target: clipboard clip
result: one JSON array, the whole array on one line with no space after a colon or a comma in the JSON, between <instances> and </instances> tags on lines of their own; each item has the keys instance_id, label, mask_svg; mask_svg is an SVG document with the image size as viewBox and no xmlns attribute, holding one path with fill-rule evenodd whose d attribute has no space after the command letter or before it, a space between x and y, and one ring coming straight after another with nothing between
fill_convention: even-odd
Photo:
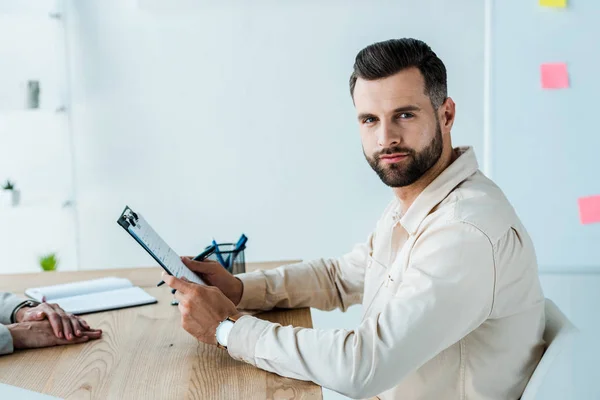
<instances>
[{"instance_id":1,"label":"clipboard clip","mask_svg":"<svg viewBox=\"0 0 600 400\"><path fill-rule=\"evenodd\" d=\"M123 213L123 217L134 227L136 227L136 222L137 222L139 218L137 214L130 208L129 209L128 205Z\"/></svg>"}]
</instances>

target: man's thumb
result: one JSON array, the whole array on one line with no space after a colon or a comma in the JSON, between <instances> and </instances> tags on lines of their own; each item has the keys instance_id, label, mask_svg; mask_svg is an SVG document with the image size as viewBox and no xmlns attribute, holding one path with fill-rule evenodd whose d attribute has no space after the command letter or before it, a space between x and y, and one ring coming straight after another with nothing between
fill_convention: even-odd
<instances>
[{"instance_id":1,"label":"man's thumb","mask_svg":"<svg viewBox=\"0 0 600 400\"><path fill-rule=\"evenodd\" d=\"M45 319L46 317L45 313L43 312L38 311L34 312L30 311L27 311L24 316L24 320L29 321L41 321Z\"/></svg>"}]
</instances>

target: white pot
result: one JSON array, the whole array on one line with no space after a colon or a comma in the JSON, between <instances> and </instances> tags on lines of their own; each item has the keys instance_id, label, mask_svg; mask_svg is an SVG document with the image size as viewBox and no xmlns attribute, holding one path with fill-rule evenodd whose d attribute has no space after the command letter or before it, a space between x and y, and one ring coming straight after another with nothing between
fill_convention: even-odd
<instances>
[{"instance_id":1,"label":"white pot","mask_svg":"<svg viewBox=\"0 0 600 400\"><path fill-rule=\"evenodd\" d=\"M0 207L4 208L11 207L12 207L13 200L12 193L11 191L4 190L0 190Z\"/></svg>"},{"instance_id":2,"label":"white pot","mask_svg":"<svg viewBox=\"0 0 600 400\"><path fill-rule=\"evenodd\" d=\"M6 208L7 207L16 207L20 205L21 195L19 190L2 190L0 193L0 207Z\"/></svg>"},{"instance_id":3,"label":"white pot","mask_svg":"<svg viewBox=\"0 0 600 400\"><path fill-rule=\"evenodd\" d=\"M11 203L13 207L16 207L20 205L21 199L21 194L19 190L15 189L16 190L12 190Z\"/></svg>"}]
</instances>

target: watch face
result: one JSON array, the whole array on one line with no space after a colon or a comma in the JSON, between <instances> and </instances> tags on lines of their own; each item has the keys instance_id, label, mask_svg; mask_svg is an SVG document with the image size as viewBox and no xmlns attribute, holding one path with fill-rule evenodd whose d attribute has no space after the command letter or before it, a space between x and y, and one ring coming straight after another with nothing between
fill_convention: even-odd
<instances>
[{"instance_id":1,"label":"watch face","mask_svg":"<svg viewBox=\"0 0 600 400\"><path fill-rule=\"evenodd\" d=\"M216 331L216 337L217 341L221 346L226 347L227 347L229 333L233 327L234 323L230 320L227 319L219 324Z\"/></svg>"}]
</instances>

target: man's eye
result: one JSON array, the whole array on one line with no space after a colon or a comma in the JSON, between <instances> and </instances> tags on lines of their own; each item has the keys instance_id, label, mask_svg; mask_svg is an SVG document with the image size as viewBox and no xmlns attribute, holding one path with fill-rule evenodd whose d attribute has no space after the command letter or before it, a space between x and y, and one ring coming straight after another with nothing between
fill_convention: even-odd
<instances>
[{"instance_id":1,"label":"man's eye","mask_svg":"<svg viewBox=\"0 0 600 400\"><path fill-rule=\"evenodd\" d=\"M363 119L363 123L367 124L371 124L371 123L375 122L375 118L372 117L368 117Z\"/></svg>"},{"instance_id":2,"label":"man's eye","mask_svg":"<svg viewBox=\"0 0 600 400\"><path fill-rule=\"evenodd\" d=\"M398 118L403 119L409 119L414 117L414 114L410 113L400 113L399 115L398 113Z\"/></svg>"}]
</instances>

